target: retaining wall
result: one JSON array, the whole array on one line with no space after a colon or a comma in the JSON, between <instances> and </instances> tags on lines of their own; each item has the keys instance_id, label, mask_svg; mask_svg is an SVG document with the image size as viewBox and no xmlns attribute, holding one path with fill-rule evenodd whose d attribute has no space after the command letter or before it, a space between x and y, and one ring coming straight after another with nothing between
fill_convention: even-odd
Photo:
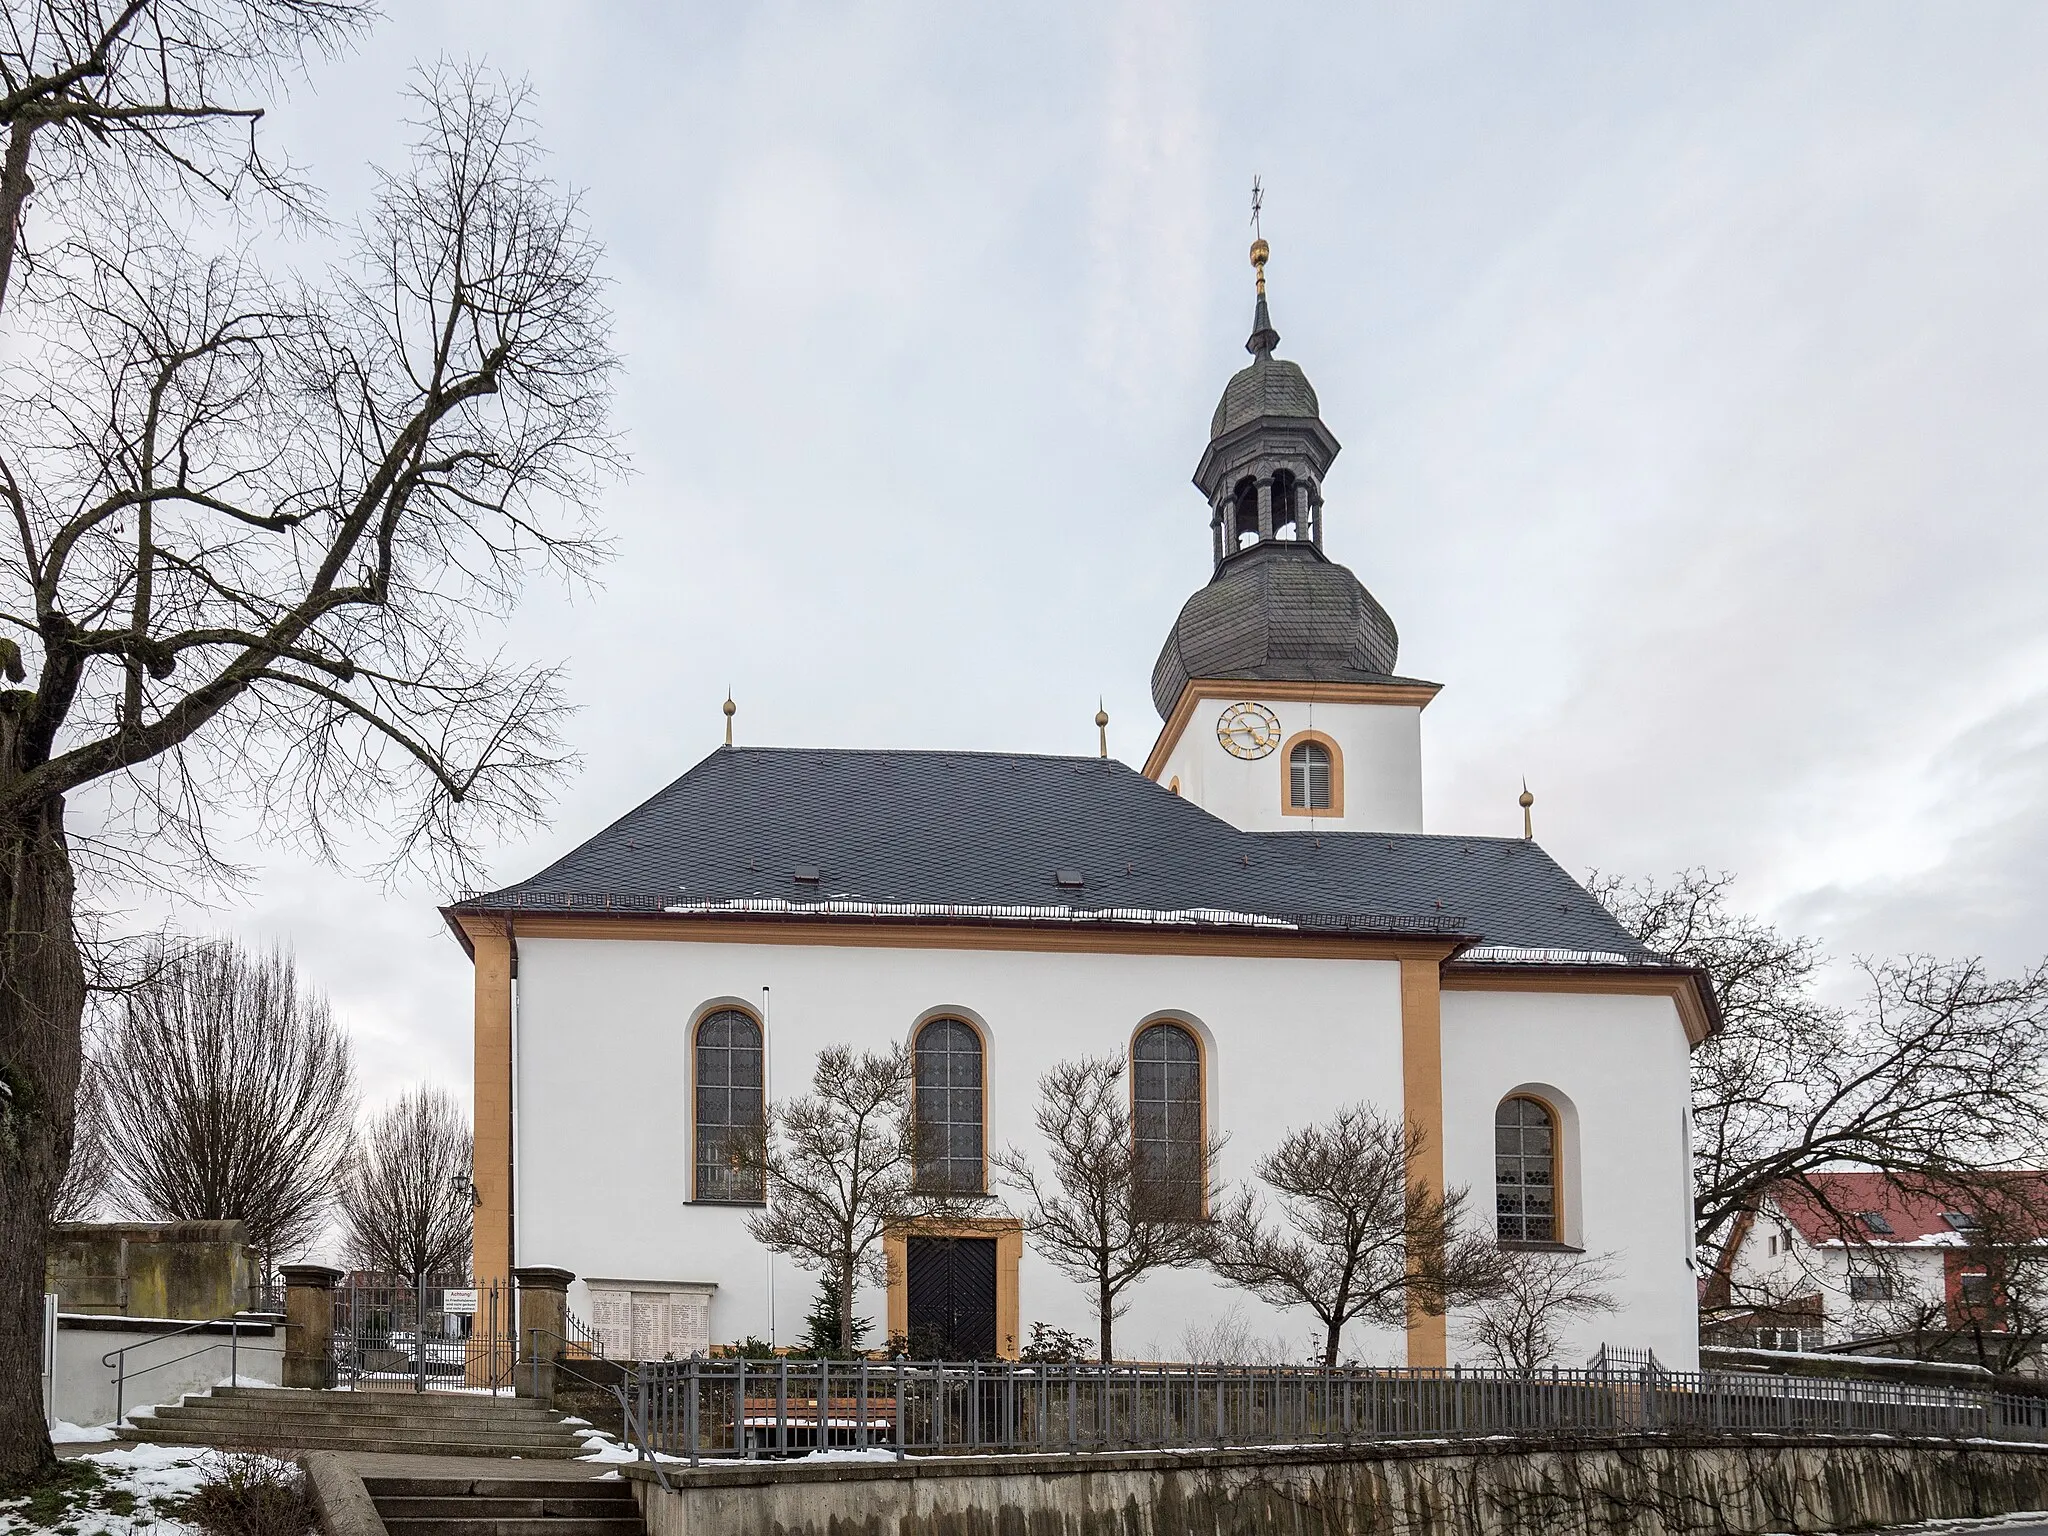
<instances>
[{"instance_id":1,"label":"retaining wall","mask_svg":"<svg viewBox=\"0 0 2048 1536\"><path fill-rule=\"evenodd\" d=\"M1449 1450L1444 1442L1352 1447L879 1461L761 1463L667 1469L674 1489L662 1490L645 1466L628 1466L651 1536L1725 1536L1850 1530L2048 1508L2048 1448L1886 1440L1754 1439L1690 1443L1656 1439L1582 1443L1567 1449L1501 1440Z\"/></svg>"},{"instance_id":2,"label":"retaining wall","mask_svg":"<svg viewBox=\"0 0 2048 1536\"><path fill-rule=\"evenodd\" d=\"M228 1322L209 1323L192 1332L182 1332L191 1325L172 1319L59 1315L56 1342L56 1369L50 1418L84 1426L105 1425L116 1419L117 1369L104 1363L105 1355L128 1346L126 1378L120 1389L122 1413L178 1401L183 1394L206 1391L232 1374L243 1384L281 1384L285 1330L269 1317L241 1321L237 1340Z\"/></svg>"}]
</instances>

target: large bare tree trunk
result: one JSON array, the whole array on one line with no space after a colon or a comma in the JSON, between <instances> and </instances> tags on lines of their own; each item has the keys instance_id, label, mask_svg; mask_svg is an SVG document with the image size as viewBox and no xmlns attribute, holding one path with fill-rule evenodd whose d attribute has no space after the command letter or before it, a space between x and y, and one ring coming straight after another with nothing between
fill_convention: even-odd
<instances>
[{"instance_id":1,"label":"large bare tree trunk","mask_svg":"<svg viewBox=\"0 0 2048 1536\"><path fill-rule=\"evenodd\" d=\"M1098 1282L1099 1355L1102 1364L1107 1365L1113 1362L1113 1321L1115 1313L1115 1293L1108 1275L1103 1275Z\"/></svg>"},{"instance_id":2,"label":"large bare tree trunk","mask_svg":"<svg viewBox=\"0 0 2048 1536\"><path fill-rule=\"evenodd\" d=\"M84 971L73 927L73 880L64 836L62 800L52 799L28 822L0 823L0 1072L12 1098L0 1098L0 1483L42 1473L55 1461L43 1422L39 1368L46 1239L50 1214L71 1154L85 992ZM9 722L0 714L0 769L11 757Z\"/></svg>"}]
</instances>

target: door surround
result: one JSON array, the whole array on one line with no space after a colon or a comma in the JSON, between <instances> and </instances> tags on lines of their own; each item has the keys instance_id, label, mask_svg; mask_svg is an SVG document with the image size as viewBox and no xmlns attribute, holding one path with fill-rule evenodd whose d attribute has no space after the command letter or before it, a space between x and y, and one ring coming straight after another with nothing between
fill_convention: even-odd
<instances>
[{"instance_id":1,"label":"door surround","mask_svg":"<svg viewBox=\"0 0 2048 1536\"><path fill-rule=\"evenodd\" d=\"M993 1238L996 1243L996 1352L1000 1358L1014 1360L1020 1352L1020 1314L1018 1280L1023 1242L1022 1221L1014 1216L923 1221L891 1230L884 1235L884 1251L887 1268L887 1329L891 1338L908 1334L907 1238L911 1236L943 1238Z\"/></svg>"}]
</instances>

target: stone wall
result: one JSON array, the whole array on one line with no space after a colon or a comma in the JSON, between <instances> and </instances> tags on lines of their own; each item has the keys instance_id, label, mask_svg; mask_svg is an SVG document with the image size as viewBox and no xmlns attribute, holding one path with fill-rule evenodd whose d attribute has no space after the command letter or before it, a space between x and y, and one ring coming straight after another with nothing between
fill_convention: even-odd
<instances>
[{"instance_id":1,"label":"stone wall","mask_svg":"<svg viewBox=\"0 0 2048 1536\"><path fill-rule=\"evenodd\" d=\"M1442 1443L1340 1448L728 1465L669 1469L673 1490L660 1489L645 1466L629 1467L652 1536L1725 1536L1848 1530L2048 1508L2048 1446L1752 1439L1688 1445L1653 1439L1558 1448L1498 1441L1448 1452Z\"/></svg>"},{"instance_id":2,"label":"stone wall","mask_svg":"<svg viewBox=\"0 0 2048 1536\"><path fill-rule=\"evenodd\" d=\"M61 1312L201 1321L226 1316L251 1306L261 1270L241 1221L62 1223L52 1228L47 1249L45 1290L57 1293Z\"/></svg>"}]
</instances>

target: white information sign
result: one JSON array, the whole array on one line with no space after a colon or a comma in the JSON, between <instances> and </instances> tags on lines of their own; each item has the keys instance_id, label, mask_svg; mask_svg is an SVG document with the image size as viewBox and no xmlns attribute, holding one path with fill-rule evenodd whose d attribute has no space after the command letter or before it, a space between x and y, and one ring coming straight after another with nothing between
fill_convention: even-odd
<instances>
[{"instance_id":1,"label":"white information sign","mask_svg":"<svg viewBox=\"0 0 2048 1536\"><path fill-rule=\"evenodd\" d=\"M478 1309L478 1288L448 1288L443 1291L443 1304L442 1309L445 1314L476 1315Z\"/></svg>"}]
</instances>

